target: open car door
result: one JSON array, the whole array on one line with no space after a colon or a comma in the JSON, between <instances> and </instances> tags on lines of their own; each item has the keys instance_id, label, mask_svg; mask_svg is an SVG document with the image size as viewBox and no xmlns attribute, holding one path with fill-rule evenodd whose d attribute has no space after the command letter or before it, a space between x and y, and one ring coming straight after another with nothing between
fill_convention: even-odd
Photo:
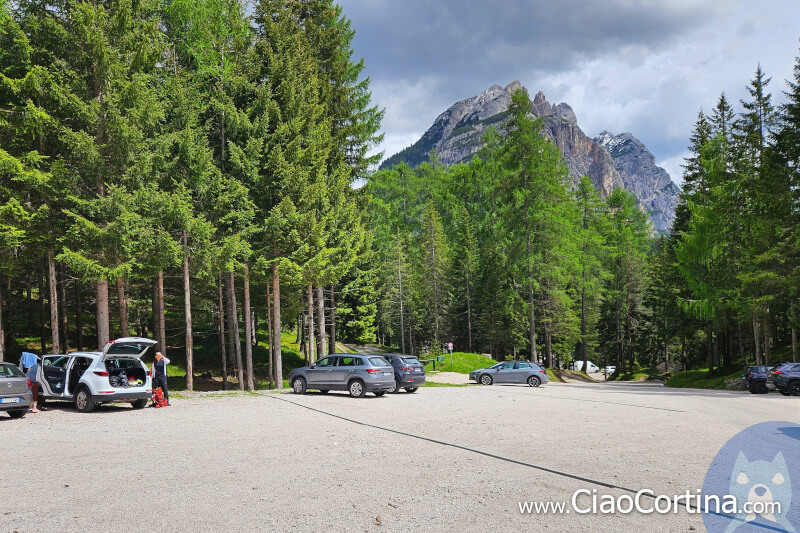
<instances>
[{"instance_id":1,"label":"open car door","mask_svg":"<svg viewBox=\"0 0 800 533\"><path fill-rule=\"evenodd\" d=\"M114 340L107 344L103 350L101 360L104 361L109 358L114 357L132 357L140 359L149 348L158 343L154 340L138 337L126 337Z\"/></svg>"}]
</instances>

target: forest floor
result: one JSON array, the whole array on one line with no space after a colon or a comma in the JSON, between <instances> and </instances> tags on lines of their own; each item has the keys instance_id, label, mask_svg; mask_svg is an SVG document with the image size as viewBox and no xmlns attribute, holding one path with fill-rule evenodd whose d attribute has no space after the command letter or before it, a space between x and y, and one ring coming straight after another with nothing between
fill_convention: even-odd
<instances>
[{"instance_id":1,"label":"forest floor","mask_svg":"<svg viewBox=\"0 0 800 533\"><path fill-rule=\"evenodd\" d=\"M523 529L563 531L703 531L702 518L684 513L611 515L520 514L518 501L569 501L578 488L619 497L621 491L541 470L539 466L611 484L675 495L701 487L709 464L725 441L746 427L766 420L796 420L798 400L778 395L753 396L746 393L669 388L649 383L566 384L534 388L512 385L422 388L418 392L354 399L343 393L297 395L287 392L237 393L185 393L168 408L135 410L126 405L101 406L94 412L82 415L66 404L52 404L48 411L16 420L0 415L0 440L14 446L25 459L5 461L0 486L3 496L0 531L148 530L401 531L517 531ZM568 424L551 425L551 420L569 420Z\"/></svg>"}]
</instances>

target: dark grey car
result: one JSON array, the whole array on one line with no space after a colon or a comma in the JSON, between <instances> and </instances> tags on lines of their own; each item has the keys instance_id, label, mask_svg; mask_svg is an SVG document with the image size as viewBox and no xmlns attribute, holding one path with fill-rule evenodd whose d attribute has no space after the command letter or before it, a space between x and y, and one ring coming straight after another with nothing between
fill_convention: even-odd
<instances>
[{"instance_id":1,"label":"dark grey car","mask_svg":"<svg viewBox=\"0 0 800 533\"><path fill-rule=\"evenodd\" d=\"M382 396L396 386L394 373L393 369L385 359L377 355L343 354L332 354L308 366L295 369L290 373L289 382L295 393L304 394L307 389L315 389L325 393L331 390L338 390L347 391L354 397L363 397L366 392L371 392L378 396Z\"/></svg>"},{"instance_id":2,"label":"dark grey car","mask_svg":"<svg viewBox=\"0 0 800 533\"><path fill-rule=\"evenodd\" d=\"M24 416L30 408L32 400L32 394L28 385L28 378L15 365L8 363L0 363L0 411L6 411L13 418L20 418Z\"/></svg>"},{"instance_id":3,"label":"dark grey car","mask_svg":"<svg viewBox=\"0 0 800 533\"><path fill-rule=\"evenodd\" d=\"M494 383L526 383L530 386L537 387L548 382L549 380L545 369L539 365L535 363L524 361L506 361L494 365L488 368L471 371L468 378L484 385L491 385Z\"/></svg>"},{"instance_id":4,"label":"dark grey car","mask_svg":"<svg viewBox=\"0 0 800 533\"><path fill-rule=\"evenodd\" d=\"M416 357L402 354L378 354L391 364L394 370L395 376L396 388L389 392L398 392L403 389L410 393L416 392L418 388L424 385L426 379L426 375L424 367Z\"/></svg>"}]
</instances>

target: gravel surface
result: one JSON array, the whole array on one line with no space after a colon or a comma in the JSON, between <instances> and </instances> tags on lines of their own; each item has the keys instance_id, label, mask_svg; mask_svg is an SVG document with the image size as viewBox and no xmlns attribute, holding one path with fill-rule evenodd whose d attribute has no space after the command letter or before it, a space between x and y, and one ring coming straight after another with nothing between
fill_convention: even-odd
<instances>
[{"instance_id":1,"label":"gravel surface","mask_svg":"<svg viewBox=\"0 0 800 533\"><path fill-rule=\"evenodd\" d=\"M621 495L616 491L473 452L357 424L301 407L306 406L356 420L638 489L645 488L669 495L700 488L710 461L728 439L747 426L767 420L798 421L799 399L717 391L677 390L647 383L551 384L537 389L523 386L421 388L420 392L354 399L342 394L194 395L174 400L171 408L134 411L128 406L105 406L90 414L81 414L66 406L16 420L0 416L0 436L8 452L1 479L0 531L221 531L250 529L282 531L512 531L517 529L568 531L704 531L699 515L521 515L518 501L569 501L575 489L597 488L599 494Z\"/></svg>"}]
</instances>

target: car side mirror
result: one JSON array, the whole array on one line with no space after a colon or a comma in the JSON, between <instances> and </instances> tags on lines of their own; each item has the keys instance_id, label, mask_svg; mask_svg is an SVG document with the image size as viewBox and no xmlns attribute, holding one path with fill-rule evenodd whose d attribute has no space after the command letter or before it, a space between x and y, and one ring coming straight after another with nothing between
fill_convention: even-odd
<instances>
[{"instance_id":1,"label":"car side mirror","mask_svg":"<svg viewBox=\"0 0 800 533\"><path fill-rule=\"evenodd\" d=\"M316 363L311 363L310 366L310 368L316 368Z\"/></svg>"}]
</instances>

